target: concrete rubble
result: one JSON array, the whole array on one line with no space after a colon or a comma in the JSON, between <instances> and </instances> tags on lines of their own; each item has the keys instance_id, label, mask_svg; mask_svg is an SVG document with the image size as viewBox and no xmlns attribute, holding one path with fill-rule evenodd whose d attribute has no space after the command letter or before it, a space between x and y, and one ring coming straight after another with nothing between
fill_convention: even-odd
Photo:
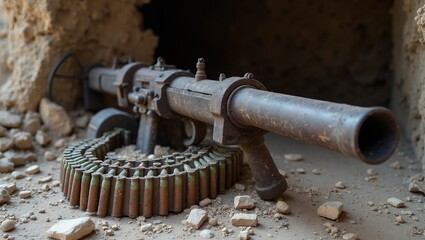
<instances>
[{"instance_id":1,"label":"concrete rubble","mask_svg":"<svg viewBox=\"0 0 425 240\"><path fill-rule=\"evenodd\" d=\"M233 226L250 226L254 227L258 225L258 215L256 214L236 213L238 214L234 214L231 219L231 222Z\"/></svg>"},{"instance_id":2,"label":"concrete rubble","mask_svg":"<svg viewBox=\"0 0 425 240\"><path fill-rule=\"evenodd\" d=\"M62 220L58 222L50 228L47 232L47 236L51 238L62 240L76 240L81 238L91 233L95 228L95 224L90 217L83 217L81 218L65 220Z\"/></svg>"},{"instance_id":3,"label":"concrete rubble","mask_svg":"<svg viewBox=\"0 0 425 240\"><path fill-rule=\"evenodd\" d=\"M332 201L334 202L326 202L324 203L318 208L317 213L319 216L327 218L333 220L337 220L340 215L343 209L343 205L342 203L337 201Z\"/></svg>"},{"instance_id":4,"label":"concrete rubble","mask_svg":"<svg viewBox=\"0 0 425 240\"><path fill-rule=\"evenodd\" d=\"M202 209L192 209L190 212L189 216L186 221L187 225L195 229L199 229L204 223L208 218L208 212Z\"/></svg>"}]
</instances>

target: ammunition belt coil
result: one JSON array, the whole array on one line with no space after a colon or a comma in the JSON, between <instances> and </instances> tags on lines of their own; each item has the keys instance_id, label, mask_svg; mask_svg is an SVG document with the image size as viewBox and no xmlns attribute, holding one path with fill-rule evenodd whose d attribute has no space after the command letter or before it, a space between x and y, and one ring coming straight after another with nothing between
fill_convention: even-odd
<instances>
[{"instance_id":1,"label":"ammunition belt coil","mask_svg":"<svg viewBox=\"0 0 425 240\"><path fill-rule=\"evenodd\" d=\"M152 159L145 158L136 160L130 160L119 157L113 150L127 144L128 132L122 129L116 129L103 135L99 138L84 140L65 149L61 163L61 169L60 178L62 191L72 206L78 206L81 210L95 213L99 216L111 215L115 217L129 216L135 218L139 216L150 217L156 215L166 216L171 212L178 213L206 198L214 198L238 181L243 161L243 154L238 148L218 147L198 147L192 146L183 152Z\"/></svg>"}]
</instances>

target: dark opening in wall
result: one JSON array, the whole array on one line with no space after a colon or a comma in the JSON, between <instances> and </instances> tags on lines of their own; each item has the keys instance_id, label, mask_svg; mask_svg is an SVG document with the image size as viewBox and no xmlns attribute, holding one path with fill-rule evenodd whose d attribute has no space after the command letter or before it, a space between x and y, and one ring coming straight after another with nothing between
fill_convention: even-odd
<instances>
[{"instance_id":1,"label":"dark opening in wall","mask_svg":"<svg viewBox=\"0 0 425 240\"><path fill-rule=\"evenodd\" d=\"M180 68L194 70L197 57L205 57L207 65L207 73L210 79L217 79L221 71L228 76L242 76L247 72L254 73L256 79L264 83L269 90L314 98L363 105L383 105L387 103L389 95L389 87L392 75L390 70L391 44L391 0L364 1L358 0L341 1L337 0L279 0L257 1L195 1L154 0L140 9L143 15L145 28L151 28L159 38L159 45L156 51L156 56L163 56L168 64L173 64Z\"/></svg>"}]
</instances>

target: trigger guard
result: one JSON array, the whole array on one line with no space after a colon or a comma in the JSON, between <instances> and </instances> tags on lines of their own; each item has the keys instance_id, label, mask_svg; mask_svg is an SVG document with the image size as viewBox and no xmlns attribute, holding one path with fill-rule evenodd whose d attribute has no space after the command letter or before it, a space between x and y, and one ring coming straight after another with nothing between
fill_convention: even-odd
<instances>
[{"instance_id":1,"label":"trigger guard","mask_svg":"<svg viewBox=\"0 0 425 240\"><path fill-rule=\"evenodd\" d=\"M191 135L189 138L184 139L183 143L184 143L185 146L189 146L198 144L201 142L202 142L206 135L207 131L206 125L204 123L197 121L190 120L186 120L185 119L184 124L190 124L192 130Z\"/></svg>"}]
</instances>

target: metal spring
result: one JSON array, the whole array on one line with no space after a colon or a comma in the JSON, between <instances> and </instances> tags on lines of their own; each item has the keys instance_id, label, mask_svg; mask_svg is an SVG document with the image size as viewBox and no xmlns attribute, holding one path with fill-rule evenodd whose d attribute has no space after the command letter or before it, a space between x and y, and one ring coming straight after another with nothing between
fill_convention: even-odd
<instances>
[{"instance_id":1,"label":"metal spring","mask_svg":"<svg viewBox=\"0 0 425 240\"><path fill-rule=\"evenodd\" d=\"M109 215L116 217L128 216L135 218L139 216L150 217L157 215L165 216L171 212L178 213L206 198L214 198L235 184L239 178L243 161L243 155L239 148L233 148L217 146L213 147L200 147L192 146L183 152L152 159L131 160L119 158L112 151L126 144L125 135L125 130L117 129L103 135L99 138L84 140L65 149L61 163L60 179L62 191L72 206L78 206L81 210L94 213L101 217Z\"/></svg>"}]
</instances>

